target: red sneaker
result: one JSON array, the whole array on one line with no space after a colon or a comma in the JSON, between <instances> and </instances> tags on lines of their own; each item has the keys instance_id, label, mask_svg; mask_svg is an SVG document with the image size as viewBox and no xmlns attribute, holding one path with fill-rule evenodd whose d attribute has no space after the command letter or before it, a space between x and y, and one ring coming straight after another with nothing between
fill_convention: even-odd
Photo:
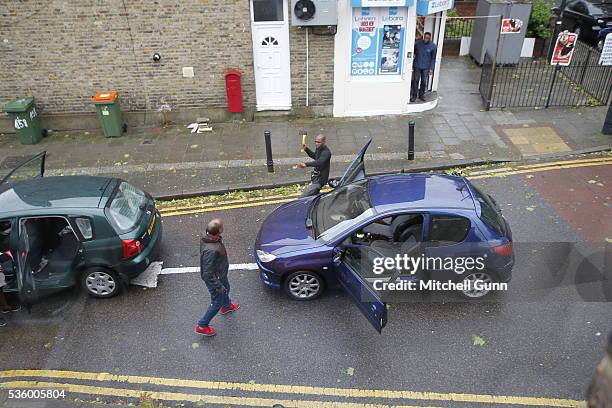
<instances>
[{"instance_id":1,"label":"red sneaker","mask_svg":"<svg viewBox=\"0 0 612 408\"><path fill-rule=\"evenodd\" d=\"M240 308L240 304L236 303L231 303L229 307L225 308L226 307L221 307L219 313L223 315L233 312Z\"/></svg>"},{"instance_id":2,"label":"red sneaker","mask_svg":"<svg viewBox=\"0 0 612 408\"><path fill-rule=\"evenodd\" d=\"M210 326L206 326L204 327L197 325L196 324L194 331L195 333L200 334L204 336L211 337L215 335L216 335L216 330Z\"/></svg>"}]
</instances>

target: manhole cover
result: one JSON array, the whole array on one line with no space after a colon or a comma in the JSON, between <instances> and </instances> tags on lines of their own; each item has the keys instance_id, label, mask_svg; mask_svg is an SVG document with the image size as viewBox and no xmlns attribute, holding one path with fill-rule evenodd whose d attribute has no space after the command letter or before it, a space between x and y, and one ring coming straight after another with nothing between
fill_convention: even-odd
<instances>
[{"instance_id":1,"label":"manhole cover","mask_svg":"<svg viewBox=\"0 0 612 408\"><path fill-rule=\"evenodd\" d=\"M10 156L1 161L0 164L0 169L5 170L11 170L18 166L18 165L31 158L33 156Z\"/></svg>"}]
</instances>

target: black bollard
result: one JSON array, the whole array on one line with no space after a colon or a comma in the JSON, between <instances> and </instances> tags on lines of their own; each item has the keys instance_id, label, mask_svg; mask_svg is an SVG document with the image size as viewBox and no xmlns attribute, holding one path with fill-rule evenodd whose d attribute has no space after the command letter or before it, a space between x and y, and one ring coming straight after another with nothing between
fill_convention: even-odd
<instances>
[{"instance_id":1,"label":"black bollard","mask_svg":"<svg viewBox=\"0 0 612 408\"><path fill-rule=\"evenodd\" d=\"M274 171L274 165L272 156L271 137L271 132L267 130L264 133L265 141L266 153L267 165L267 169L269 173L273 173Z\"/></svg>"},{"instance_id":2,"label":"black bollard","mask_svg":"<svg viewBox=\"0 0 612 408\"><path fill-rule=\"evenodd\" d=\"M612 104L611 102L605 119L603 128L602 129L602 133L608 135L612 135Z\"/></svg>"},{"instance_id":3,"label":"black bollard","mask_svg":"<svg viewBox=\"0 0 612 408\"><path fill-rule=\"evenodd\" d=\"M410 120L409 124L408 145L408 160L414 160L414 134L415 122Z\"/></svg>"}]
</instances>

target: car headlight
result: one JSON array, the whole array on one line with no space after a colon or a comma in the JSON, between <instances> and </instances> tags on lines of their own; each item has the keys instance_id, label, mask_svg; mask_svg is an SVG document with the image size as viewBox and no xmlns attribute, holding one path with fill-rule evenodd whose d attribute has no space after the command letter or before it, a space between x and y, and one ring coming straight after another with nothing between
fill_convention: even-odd
<instances>
[{"instance_id":1,"label":"car headlight","mask_svg":"<svg viewBox=\"0 0 612 408\"><path fill-rule=\"evenodd\" d=\"M274 255L261 250L257 250L256 253L258 257L260 260L261 261L265 263L270 262L276 259L276 256Z\"/></svg>"}]
</instances>

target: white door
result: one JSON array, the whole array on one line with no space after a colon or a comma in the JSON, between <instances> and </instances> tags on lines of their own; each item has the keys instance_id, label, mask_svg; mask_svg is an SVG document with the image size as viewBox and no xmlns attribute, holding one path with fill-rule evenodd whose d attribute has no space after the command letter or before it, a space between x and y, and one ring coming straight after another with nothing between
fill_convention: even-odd
<instances>
[{"instance_id":1,"label":"white door","mask_svg":"<svg viewBox=\"0 0 612 408\"><path fill-rule=\"evenodd\" d=\"M289 49L289 27L287 5L285 0L251 0L252 37L253 41L254 68L256 92L256 107L258 111L269 110L291 110L290 56Z\"/></svg>"}]
</instances>

